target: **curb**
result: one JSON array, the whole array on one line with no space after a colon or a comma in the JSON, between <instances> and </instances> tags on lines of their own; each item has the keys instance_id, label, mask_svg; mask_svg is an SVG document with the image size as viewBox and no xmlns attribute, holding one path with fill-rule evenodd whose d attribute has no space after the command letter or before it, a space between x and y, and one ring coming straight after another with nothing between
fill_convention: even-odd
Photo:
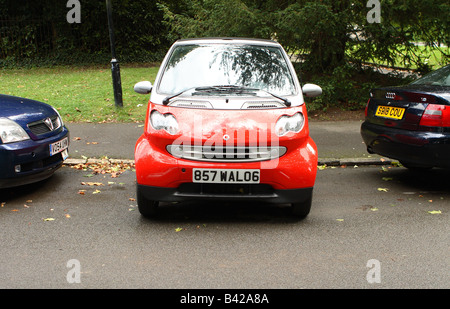
<instances>
[{"instance_id":1,"label":"curb","mask_svg":"<svg viewBox=\"0 0 450 309\"><path fill-rule=\"evenodd\" d=\"M383 158L343 158L339 159L333 158L326 158L320 159L319 157L318 163L319 167L320 165L335 166L359 166L382 165L391 165L397 162L399 162L398 161L382 157Z\"/></svg>"},{"instance_id":2,"label":"curb","mask_svg":"<svg viewBox=\"0 0 450 309\"><path fill-rule=\"evenodd\" d=\"M319 158L318 163L319 166L325 165L328 166L359 166L382 165L391 165L397 161L386 158L340 158L342 159L334 158ZM136 162L134 160L126 159L105 159L87 158L83 159L69 158L64 161L64 165L70 166L82 164L107 164L105 163L114 164L133 164Z\"/></svg>"},{"instance_id":3,"label":"curb","mask_svg":"<svg viewBox=\"0 0 450 309\"><path fill-rule=\"evenodd\" d=\"M124 159L103 159L89 158L83 159L67 158L63 163L63 165L74 166L72 165L85 164L107 164L105 163L114 164L134 164L134 160Z\"/></svg>"}]
</instances>

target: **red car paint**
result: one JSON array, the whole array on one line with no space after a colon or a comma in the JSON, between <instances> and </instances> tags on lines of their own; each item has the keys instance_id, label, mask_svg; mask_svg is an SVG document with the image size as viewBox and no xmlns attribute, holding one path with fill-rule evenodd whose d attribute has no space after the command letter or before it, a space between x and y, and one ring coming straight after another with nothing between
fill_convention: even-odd
<instances>
[{"instance_id":1,"label":"red car paint","mask_svg":"<svg viewBox=\"0 0 450 309\"><path fill-rule=\"evenodd\" d=\"M314 186L316 176L318 155L316 146L309 134L305 105L280 110L248 111L234 111L199 110L157 105L150 102L145 125L145 132L137 142L135 154L136 174L138 183L152 186L171 187L177 187L182 183L192 181L192 168L222 168L245 169L261 169L261 182L272 185L276 189L290 189ZM263 138L264 142L268 145L275 143L288 148L288 152L277 160L243 163L223 163L194 161L176 158L167 153L166 146L171 144L180 139L193 145L197 143L203 145L207 142L217 145L223 145L248 146L254 144L258 145L259 140L251 139L250 135L257 136L268 136ZM178 134L173 136L163 130L154 130L148 121L150 112L155 109L163 114L172 113L184 126ZM300 133L290 133L279 138L274 132L274 126L280 115L292 115L300 111L305 117L305 124ZM194 135L195 119L202 119L202 129L199 135ZM222 137L226 134L230 135L230 139L225 142Z\"/></svg>"}]
</instances>

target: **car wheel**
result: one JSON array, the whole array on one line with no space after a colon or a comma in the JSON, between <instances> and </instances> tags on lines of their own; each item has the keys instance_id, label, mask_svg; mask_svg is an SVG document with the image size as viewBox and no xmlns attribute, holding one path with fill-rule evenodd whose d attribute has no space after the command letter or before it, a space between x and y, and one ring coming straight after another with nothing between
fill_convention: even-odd
<instances>
[{"instance_id":1,"label":"car wheel","mask_svg":"<svg viewBox=\"0 0 450 309\"><path fill-rule=\"evenodd\" d=\"M303 202L299 203L292 203L292 214L297 217L302 218L306 217L309 213L311 208L312 202L312 194L308 199Z\"/></svg>"},{"instance_id":2,"label":"car wheel","mask_svg":"<svg viewBox=\"0 0 450 309\"><path fill-rule=\"evenodd\" d=\"M138 186L137 191L137 202L139 211L143 216L148 217L153 217L157 214L157 210L159 202L147 199L142 193Z\"/></svg>"}]
</instances>

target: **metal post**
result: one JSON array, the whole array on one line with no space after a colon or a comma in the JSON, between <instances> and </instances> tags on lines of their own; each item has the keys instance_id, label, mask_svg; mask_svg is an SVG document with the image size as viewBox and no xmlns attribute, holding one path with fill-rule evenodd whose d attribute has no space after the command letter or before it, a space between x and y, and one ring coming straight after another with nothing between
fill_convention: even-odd
<instances>
[{"instance_id":1,"label":"metal post","mask_svg":"<svg viewBox=\"0 0 450 309\"><path fill-rule=\"evenodd\" d=\"M109 32L111 47L112 58L111 63L112 78L114 93L115 107L123 107L122 92L121 80L120 73L120 68L118 60L116 58L115 43L114 30L112 16L112 11L111 0L106 0L107 14L108 20Z\"/></svg>"}]
</instances>

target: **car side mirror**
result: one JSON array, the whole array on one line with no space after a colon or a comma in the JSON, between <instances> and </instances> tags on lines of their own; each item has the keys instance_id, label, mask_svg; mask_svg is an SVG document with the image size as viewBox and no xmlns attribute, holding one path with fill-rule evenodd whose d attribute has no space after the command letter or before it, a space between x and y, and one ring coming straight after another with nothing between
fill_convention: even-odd
<instances>
[{"instance_id":1,"label":"car side mirror","mask_svg":"<svg viewBox=\"0 0 450 309\"><path fill-rule=\"evenodd\" d=\"M134 91L140 94L149 94L152 90L152 86L151 82L147 81L143 81L136 83L134 87Z\"/></svg>"},{"instance_id":2,"label":"car side mirror","mask_svg":"<svg viewBox=\"0 0 450 309\"><path fill-rule=\"evenodd\" d=\"M305 84L302 88L303 94L307 97L316 97L321 95L322 93L322 89L320 86L313 84Z\"/></svg>"}]
</instances>

